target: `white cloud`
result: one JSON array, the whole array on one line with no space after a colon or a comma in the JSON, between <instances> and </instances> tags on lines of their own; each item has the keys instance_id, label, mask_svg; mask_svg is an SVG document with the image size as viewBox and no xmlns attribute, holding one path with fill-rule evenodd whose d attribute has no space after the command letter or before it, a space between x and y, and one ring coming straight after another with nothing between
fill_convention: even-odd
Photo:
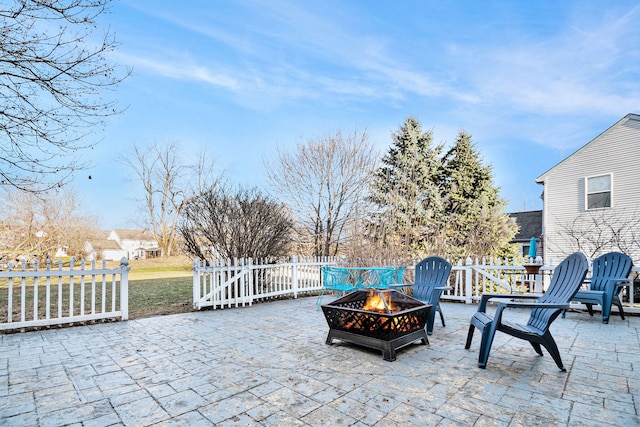
<instances>
[{"instance_id":1,"label":"white cloud","mask_svg":"<svg viewBox=\"0 0 640 427\"><path fill-rule=\"evenodd\" d=\"M495 105L502 105L537 114L561 115L570 114L601 113L619 115L622 110L628 112L638 107L637 100L640 96L640 89L637 85L629 87L627 92L619 91L619 86L632 77L623 65L635 56L638 60L640 17L637 7L621 16L608 16L595 27L592 22L573 22L572 26L547 39L528 39L523 37L496 48L489 46L466 50L470 53L465 62L469 67L475 63L474 71L466 74L486 102Z\"/></svg>"},{"instance_id":2,"label":"white cloud","mask_svg":"<svg viewBox=\"0 0 640 427\"><path fill-rule=\"evenodd\" d=\"M182 59L170 58L154 59L138 55L126 54L120 54L118 60L125 63L133 68L136 73L143 72L170 78L204 83L234 91L239 89L240 83L238 80L227 73L217 73L212 71L210 67L203 65L197 65L190 61Z\"/></svg>"}]
</instances>

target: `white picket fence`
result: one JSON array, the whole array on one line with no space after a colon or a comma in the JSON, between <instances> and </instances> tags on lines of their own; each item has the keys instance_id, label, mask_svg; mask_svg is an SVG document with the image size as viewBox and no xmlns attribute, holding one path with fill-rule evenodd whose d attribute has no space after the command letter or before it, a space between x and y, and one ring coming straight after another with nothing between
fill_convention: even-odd
<instances>
[{"instance_id":1,"label":"white picket fence","mask_svg":"<svg viewBox=\"0 0 640 427\"><path fill-rule=\"evenodd\" d=\"M195 259L193 267L193 304L195 308L200 309L207 307L220 308L251 305L255 301L260 301L285 296L291 296L295 298L300 294L317 292L323 288L320 267L324 265L335 265L338 259L329 257L319 258L292 257L289 259L275 263L269 260L236 259L232 260L212 260L208 262Z\"/></svg>"},{"instance_id":2,"label":"white picket fence","mask_svg":"<svg viewBox=\"0 0 640 427\"><path fill-rule=\"evenodd\" d=\"M106 261L102 261L102 268L97 268L94 259L88 269L83 259L77 267L76 261L72 258L68 268L64 270L62 261L57 262L57 269L48 261L42 271L36 259L33 264L33 268L28 268L25 260L15 271L13 265L9 265L8 270L0 272L0 330L15 330L25 328L67 324L113 318L123 320L128 320L128 261L123 257L119 269L106 269Z\"/></svg>"},{"instance_id":3,"label":"white picket fence","mask_svg":"<svg viewBox=\"0 0 640 427\"><path fill-rule=\"evenodd\" d=\"M200 261L194 259L193 274L193 304L196 309L235 307L251 305L254 301L261 301L276 297L296 297L301 294L317 293L323 288L320 266L329 265L344 264L344 260L333 258L293 258L277 263L247 259ZM527 274L522 264L522 259L469 259L457 261L453 266L450 281L452 290L441 295L443 300L471 303L479 301L483 293L508 293L512 294L539 293L548 285L554 266L542 266L538 274ZM635 302L633 292L625 290L625 311L632 313L640 313L640 301ZM404 283L412 283L414 264L406 267ZM392 262L379 261L375 266L398 265ZM634 273L640 270L634 267Z\"/></svg>"}]
</instances>

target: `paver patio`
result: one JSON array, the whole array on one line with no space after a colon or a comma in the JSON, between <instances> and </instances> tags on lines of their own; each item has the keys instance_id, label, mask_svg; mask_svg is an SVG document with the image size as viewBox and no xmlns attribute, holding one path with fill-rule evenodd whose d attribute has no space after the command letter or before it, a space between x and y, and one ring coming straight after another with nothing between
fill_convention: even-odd
<instances>
[{"instance_id":1,"label":"paver patio","mask_svg":"<svg viewBox=\"0 0 640 427\"><path fill-rule=\"evenodd\" d=\"M458 425L549 426L640 425L640 317L628 316L623 322L617 314L604 326L599 317L571 312L551 326L568 372L560 372L550 356L538 357L528 343L498 333L485 371L476 367L480 335L476 334L470 351L463 350L470 317L478 306L443 302L447 326L442 329L438 318L429 346L413 345L398 351L396 362L385 362L380 352L344 344L325 345L327 325L321 311L316 311L314 297L264 303L245 308L218 310L0 336L0 425L15 426L239 426L246 425L283 426L405 426Z\"/></svg>"}]
</instances>

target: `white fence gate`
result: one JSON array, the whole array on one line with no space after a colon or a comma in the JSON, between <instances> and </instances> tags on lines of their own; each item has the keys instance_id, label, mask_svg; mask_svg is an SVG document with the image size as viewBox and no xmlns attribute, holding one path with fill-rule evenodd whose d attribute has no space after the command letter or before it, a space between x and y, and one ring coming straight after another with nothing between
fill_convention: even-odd
<instances>
[{"instance_id":1,"label":"white fence gate","mask_svg":"<svg viewBox=\"0 0 640 427\"><path fill-rule=\"evenodd\" d=\"M40 270L37 260L33 262L33 268L28 268L24 260L20 269L14 270L13 266L9 265L8 271L0 271L0 330L12 330L33 327L57 325L111 318L128 320L128 276L129 266L126 258L121 259L120 269L106 269L106 261L102 261L102 268L96 268L96 261L92 261L90 269L86 269L85 260L81 261L77 270L73 257L67 270L63 269L62 261L58 262L57 269L52 269L51 262L47 261L45 270Z\"/></svg>"},{"instance_id":2,"label":"white fence gate","mask_svg":"<svg viewBox=\"0 0 640 427\"><path fill-rule=\"evenodd\" d=\"M328 257L318 258L291 257L290 259L277 263L266 260L239 259L229 260L213 260L208 263L195 259L193 269L193 304L195 308L200 309L207 307L220 308L250 305L254 302L282 296L291 296L296 297L301 293L317 292L322 289L322 283L320 267L324 265L332 265L337 262L335 258Z\"/></svg>"}]
</instances>

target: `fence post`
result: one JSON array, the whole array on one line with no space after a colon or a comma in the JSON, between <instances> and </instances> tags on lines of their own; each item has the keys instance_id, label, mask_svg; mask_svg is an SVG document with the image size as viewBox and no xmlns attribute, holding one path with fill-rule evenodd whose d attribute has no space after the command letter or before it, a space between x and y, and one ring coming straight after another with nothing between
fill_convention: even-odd
<instances>
[{"instance_id":1,"label":"fence post","mask_svg":"<svg viewBox=\"0 0 640 427\"><path fill-rule=\"evenodd\" d=\"M253 258L250 257L247 264L249 273L248 274L248 292L249 306L251 306L254 298L254 280L253 275L254 271L253 264L254 266L253 260L254 262ZM244 307L244 303L243 301L243 305Z\"/></svg>"},{"instance_id":2,"label":"fence post","mask_svg":"<svg viewBox=\"0 0 640 427\"><path fill-rule=\"evenodd\" d=\"M69 317L74 317L74 307L73 302L75 297L74 294L75 289L74 288L74 275L70 275L69 280ZM73 271L74 269L75 257L71 257L69 263L69 272Z\"/></svg>"},{"instance_id":3,"label":"fence post","mask_svg":"<svg viewBox=\"0 0 640 427\"><path fill-rule=\"evenodd\" d=\"M34 277L33 298L33 319L36 320L38 319L38 276ZM34 271L38 271L38 260L36 257L33 262L34 266Z\"/></svg>"},{"instance_id":4,"label":"fence post","mask_svg":"<svg viewBox=\"0 0 640 427\"><path fill-rule=\"evenodd\" d=\"M296 256L292 256L292 287L294 298L297 298L298 288L298 280L297 276L298 270L298 265L297 263L298 261Z\"/></svg>"},{"instance_id":5,"label":"fence post","mask_svg":"<svg viewBox=\"0 0 640 427\"><path fill-rule=\"evenodd\" d=\"M120 307L122 318L122 320L128 320L128 272L130 268L128 264L128 260L124 257L122 257L120 265L121 272L120 285Z\"/></svg>"},{"instance_id":6,"label":"fence post","mask_svg":"<svg viewBox=\"0 0 640 427\"><path fill-rule=\"evenodd\" d=\"M472 301L472 273L473 271L471 267L473 262L471 257L467 257L465 265L465 299L464 297L465 304L470 304Z\"/></svg>"},{"instance_id":7,"label":"fence post","mask_svg":"<svg viewBox=\"0 0 640 427\"><path fill-rule=\"evenodd\" d=\"M192 271L193 271L192 278L192 286L193 290L192 294L192 303L194 308L199 309L199 302L201 298L200 291L200 260L196 258L193 262Z\"/></svg>"},{"instance_id":8,"label":"fence post","mask_svg":"<svg viewBox=\"0 0 640 427\"><path fill-rule=\"evenodd\" d=\"M535 288L534 292L538 294L541 294L543 290L543 286L542 279L543 281L543 276L542 272L539 271L538 274L535 275Z\"/></svg>"}]
</instances>

